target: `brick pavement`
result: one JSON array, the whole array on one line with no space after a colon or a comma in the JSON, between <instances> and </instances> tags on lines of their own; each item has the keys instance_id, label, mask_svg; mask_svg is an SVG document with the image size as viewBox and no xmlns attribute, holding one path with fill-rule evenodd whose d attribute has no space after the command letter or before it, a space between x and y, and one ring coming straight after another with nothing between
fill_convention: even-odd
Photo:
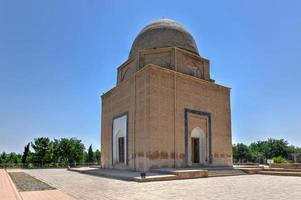
<instances>
[{"instance_id":1,"label":"brick pavement","mask_svg":"<svg viewBox=\"0 0 301 200\"><path fill-rule=\"evenodd\" d=\"M65 192L70 194L79 199L85 200L108 199L110 200L115 199L125 200L126 199L147 199L151 200L166 199L197 199L216 200L242 199L246 200L261 199L283 199L287 200L294 199L301 199L301 177L288 177L261 175L251 175L224 177L207 178L180 180L143 183L138 183L100 177L68 171L64 169L41 169L39 170L27 170L26 172Z\"/></svg>"},{"instance_id":2,"label":"brick pavement","mask_svg":"<svg viewBox=\"0 0 301 200\"><path fill-rule=\"evenodd\" d=\"M22 196L22 200L75 200L74 198L58 190L46 190L42 191L36 191L24 192L20 192L21 196Z\"/></svg>"},{"instance_id":3,"label":"brick pavement","mask_svg":"<svg viewBox=\"0 0 301 200\"><path fill-rule=\"evenodd\" d=\"M58 190L50 190L38 191L22 192L18 192L15 185L14 184L11 180L8 174L4 169L0 169L0 200L74 200L76 199L71 196L66 194ZM22 170L18 170L12 169L14 170L9 170L7 171L16 172L22 172Z\"/></svg>"},{"instance_id":4,"label":"brick pavement","mask_svg":"<svg viewBox=\"0 0 301 200\"><path fill-rule=\"evenodd\" d=\"M0 169L0 200L17 200L21 199L18 192L17 191L13 184L10 180L9 176L5 170L4 169Z\"/></svg>"}]
</instances>

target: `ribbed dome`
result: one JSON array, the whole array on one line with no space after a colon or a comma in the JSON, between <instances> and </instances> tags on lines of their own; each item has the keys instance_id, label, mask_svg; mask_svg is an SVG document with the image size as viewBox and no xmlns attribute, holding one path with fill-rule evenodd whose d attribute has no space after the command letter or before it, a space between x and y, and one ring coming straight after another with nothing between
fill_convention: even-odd
<instances>
[{"instance_id":1,"label":"ribbed dome","mask_svg":"<svg viewBox=\"0 0 301 200\"><path fill-rule=\"evenodd\" d=\"M195 41L190 33L181 25L174 20L166 19L161 19L154 21L142 29L141 31L135 39L132 45L129 57L131 57L138 53L138 51L146 49L151 49L167 47L178 47L192 52L199 55L197 47Z\"/></svg>"}]
</instances>

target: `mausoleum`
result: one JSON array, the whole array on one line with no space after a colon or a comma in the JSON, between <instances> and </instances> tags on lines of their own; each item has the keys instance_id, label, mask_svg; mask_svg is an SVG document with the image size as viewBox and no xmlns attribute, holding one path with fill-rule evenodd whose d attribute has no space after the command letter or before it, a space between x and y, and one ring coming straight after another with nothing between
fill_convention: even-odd
<instances>
[{"instance_id":1,"label":"mausoleum","mask_svg":"<svg viewBox=\"0 0 301 200\"><path fill-rule=\"evenodd\" d=\"M133 42L128 58L117 70L117 85L102 96L101 141L101 163L104 168L132 169L139 171L145 171L156 168L175 168L195 166L232 166L231 116L230 101L230 88L217 84L210 76L210 62L200 54L193 36L181 25L173 20L161 19L153 22L142 29Z\"/></svg>"}]
</instances>

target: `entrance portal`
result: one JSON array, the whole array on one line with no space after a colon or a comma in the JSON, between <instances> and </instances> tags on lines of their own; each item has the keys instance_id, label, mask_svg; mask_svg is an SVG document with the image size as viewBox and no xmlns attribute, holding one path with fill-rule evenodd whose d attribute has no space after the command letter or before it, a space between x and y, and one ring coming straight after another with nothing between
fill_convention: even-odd
<instances>
[{"instance_id":1,"label":"entrance portal","mask_svg":"<svg viewBox=\"0 0 301 200\"><path fill-rule=\"evenodd\" d=\"M191 133L191 163L196 163L205 164L207 159L206 157L207 153L206 148L206 135L202 128L197 127L193 129Z\"/></svg>"},{"instance_id":2,"label":"entrance portal","mask_svg":"<svg viewBox=\"0 0 301 200\"><path fill-rule=\"evenodd\" d=\"M199 157L200 157L199 154L200 151L199 146L200 148L199 143L199 138L192 138L192 162L194 163L198 163L200 162Z\"/></svg>"},{"instance_id":3,"label":"entrance portal","mask_svg":"<svg viewBox=\"0 0 301 200\"><path fill-rule=\"evenodd\" d=\"M119 137L118 140L118 148L119 162L122 163L124 162L124 137Z\"/></svg>"}]
</instances>

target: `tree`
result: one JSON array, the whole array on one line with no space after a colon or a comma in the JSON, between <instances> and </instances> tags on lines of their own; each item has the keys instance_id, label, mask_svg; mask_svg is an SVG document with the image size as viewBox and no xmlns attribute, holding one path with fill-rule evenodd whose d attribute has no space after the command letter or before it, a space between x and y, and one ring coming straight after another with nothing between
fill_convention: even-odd
<instances>
[{"instance_id":1,"label":"tree","mask_svg":"<svg viewBox=\"0 0 301 200\"><path fill-rule=\"evenodd\" d=\"M51 147L49 138L43 137L38 138L34 139L34 142L30 144L33 148L35 152L34 155L34 161L38 163L43 166L45 162L47 162L51 161L50 158L51 157L50 154Z\"/></svg>"},{"instance_id":2,"label":"tree","mask_svg":"<svg viewBox=\"0 0 301 200\"><path fill-rule=\"evenodd\" d=\"M289 149L288 142L282 139L279 140L275 139L268 139L267 144L267 148L266 152L267 152L266 156L268 159L272 159L270 158L281 156L285 158L288 158L289 153Z\"/></svg>"},{"instance_id":3,"label":"tree","mask_svg":"<svg viewBox=\"0 0 301 200\"><path fill-rule=\"evenodd\" d=\"M81 141L76 138L69 138L71 139L66 138L62 138L59 142L58 152L61 162L62 160L65 164L72 165L76 165L77 163L81 163L83 159L83 156L85 148Z\"/></svg>"},{"instance_id":4,"label":"tree","mask_svg":"<svg viewBox=\"0 0 301 200\"><path fill-rule=\"evenodd\" d=\"M22 164L28 163L27 162L27 158L29 154L30 148L30 143L29 143L24 147L24 151L22 157Z\"/></svg>"},{"instance_id":5,"label":"tree","mask_svg":"<svg viewBox=\"0 0 301 200\"><path fill-rule=\"evenodd\" d=\"M3 152L1 155L2 164L6 164L10 166L15 166L13 165L17 164L21 163L21 154L17 154L13 152L7 154Z\"/></svg>"},{"instance_id":6,"label":"tree","mask_svg":"<svg viewBox=\"0 0 301 200\"><path fill-rule=\"evenodd\" d=\"M94 152L95 154L95 161L98 163L96 164L100 164L100 162L101 154L99 150L98 149Z\"/></svg>"},{"instance_id":7,"label":"tree","mask_svg":"<svg viewBox=\"0 0 301 200\"><path fill-rule=\"evenodd\" d=\"M240 143L233 145L233 149L232 147L233 152L233 156L234 160L236 160L238 162L243 162L250 161L252 158L251 152L247 145L246 145L242 143Z\"/></svg>"},{"instance_id":8,"label":"tree","mask_svg":"<svg viewBox=\"0 0 301 200\"><path fill-rule=\"evenodd\" d=\"M88 155L87 162L90 163L94 162L94 154L92 149L92 145L90 145L88 149Z\"/></svg>"},{"instance_id":9,"label":"tree","mask_svg":"<svg viewBox=\"0 0 301 200\"><path fill-rule=\"evenodd\" d=\"M258 156L258 154L261 158L259 159L273 159L271 158L276 157L280 156L284 158L288 159L289 154L295 151L295 149L293 146L289 146L287 141L286 141L282 139L269 139L266 141L259 141L250 144L250 149L253 154L254 155ZM260 157L256 157L257 161L259 158Z\"/></svg>"},{"instance_id":10,"label":"tree","mask_svg":"<svg viewBox=\"0 0 301 200\"><path fill-rule=\"evenodd\" d=\"M54 164L59 165L60 161L61 163L60 148L60 141L61 140L55 139L54 140L52 143L52 161Z\"/></svg>"},{"instance_id":11,"label":"tree","mask_svg":"<svg viewBox=\"0 0 301 200\"><path fill-rule=\"evenodd\" d=\"M7 156L8 155L4 152L3 151L0 157L0 162L1 164L5 164L6 162Z\"/></svg>"}]
</instances>

